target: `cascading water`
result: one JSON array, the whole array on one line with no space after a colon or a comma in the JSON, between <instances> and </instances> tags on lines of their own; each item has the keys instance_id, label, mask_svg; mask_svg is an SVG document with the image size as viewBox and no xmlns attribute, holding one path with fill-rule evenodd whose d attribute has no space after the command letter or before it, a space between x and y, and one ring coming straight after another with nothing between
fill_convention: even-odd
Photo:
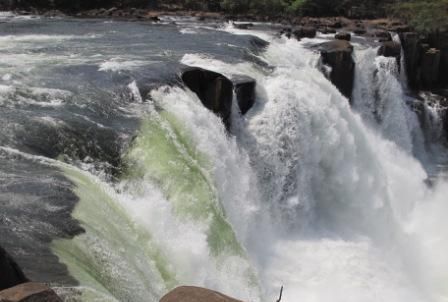
<instances>
[{"instance_id":1,"label":"cascading water","mask_svg":"<svg viewBox=\"0 0 448 302\"><path fill-rule=\"evenodd\" d=\"M356 48L357 68L352 110L348 102L317 68L319 57L309 46L326 38L297 40L276 37L265 32L239 30L229 26L219 31L195 24L192 31L167 25L161 29L165 35L173 35L182 46L173 53L148 54L146 44L135 44L131 57L115 53L108 45L100 50L107 56L100 59L93 51L99 47L95 41L80 53L59 53L55 60L81 78L92 73L101 79L92 84L81 82L84 92L76 85L48 91L46 96L23 88L26 82L11 62L1 68L7 71L0 88L0 104L12 114L6 118L40 112L30 120L53 130L70 145L58 157L49 152L38 156L32 140L15 142L17 127L5 127L1 135L0 163L16 162L42 166L64 176L71 184L64 186L78 197L70 214L85 231L55 236L49 247L77 282L53 282L54 288L69 301L156 301L167 291L180 284L205 286L247 301L274 301L282 284L284 288L283 301L421 301L448 302L448 263L444 254L448 247L447 225L444 216L448 206L444 198L448 192L448 183L438 178L430 188L424 183L428 176L420 160L425 147L426 132L422 131L417 116L407 105L405 91L400 83L396 59L377 57L375 48ZM154 78L138 68L144 61L135 61L139 56L166 57L167 62L203 67L228 75L248 75L257 80L257 104L243 117L233 103L231 136L218 117L203 107L197 96L186 88L162 85L151 87L148 97L142 92L142 81ZM116 25L100 24L107 41L126 37L130 43L150 38L147 26L123 23L123 35L116 39ZM78 152L72 151L86 138L75 130L81 122L105 132L95 140L108 139L100 148L87 147ZM100 163L103 152L120 149L122 171L113 175ZM246 34L257 35L271 43L262 53L247 53ZM25 36L15 41L22 52L33 39L76 41L77 32L69 36ZM197 51L189 36L212 43ZM139 120L135 138L127 140L130 134L134 119ZM52 76L46 74L34 82L43 85ZM43 207L50 211L60 211L50 202ZM108 85L121 84L112 95ZM159 45L172 46L159 35ZM89 154L78 161L66 157ZM102 99L96 108L90 97ZM78 93L64 93L76 89L85 98L77 98ZM87 74L79 65L88 63ZM74 23L84 33L84 25ZM64 139L74 134L78 140ZM35 59L30 51L30 62ZM156 68L153 62L147 68Z\"/></svg>"}]
</instances>

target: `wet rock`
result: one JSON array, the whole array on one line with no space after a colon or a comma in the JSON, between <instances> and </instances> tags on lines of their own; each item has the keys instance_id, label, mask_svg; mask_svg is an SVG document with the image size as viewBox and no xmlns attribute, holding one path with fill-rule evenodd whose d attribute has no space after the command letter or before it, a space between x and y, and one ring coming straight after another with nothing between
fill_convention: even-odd
<instances>
[{"instance_id":1,"label":"wet rock","mask_svg":"<svg viewBox=\"0 0 448 302\"><path fill-rule=\"evenodd\" d=\"M421 83L423 88L428 89L432 89L437 83L439 78L440 54L441 56L440 50L434 48L430 48L422 54L421 65Z\"/></svg>"},{"instance_id":2,"label":"wet rock","mask_svg":"<svg viewBox=\"0 0 448 302\"><path fill-rule=\"evenodd\" d=\"M420 46L419 37L417 33L413 32L400 33L400 37L404 54L404 57L406 69L406 73L407 73L410 86L414 88L419 86L419 73L418 71L420 55Z\"/></svg>"},{"instance_id":3,"label":"wet rock","mask_svg":"<svg viewBox=\"0 0 448 302\"><path fill-rule=\"evenodd\" d=\"M0 292L0 301L5 302L62 302L62 299L50 288L44 284L40 283L29 282L27 283L21 284L11 288L4 290Z\"/></svg>"},{"instance_id":4,"label":"wet rock","mask_svg":"<svg viewBox=\"0 0 448 302\"><path fill-rule=\"evenodd\" d=\"M288 28L282 28L280 32L280 35L285 35L288 39L291 38L292 33L292 29L290 27Z\"/></svg>"},{"instance_id":5,"label":"wet rock","mask_svg":"<svg viewBox=\"0 0 448 302\"><path fill-rule=\"evenodd\" d=\"M331 71L329 77L332 83L339 89L342 94L348 98L351 97L353 87L355 63L352 57L353 47L347 40L335 40L334 41L326 42L319 46L323 63L331 67Z\"/></svg>"},{"instance_id":6,"label":"wet rock","mask_svg":"<svg viewBox=\"0 0 448 302\"><path fill-rule=\"evenodd\" d=\"M182 286L173 290L164 296L159 302L243 302L232 298L218 292L208 289L190 286Z\"/></svg>"},{"instance_id":7,"label":"wet rock","mask_svg":"<svg viewBox=\"0 0 448 302\"><path fill-rule=\"evenodd\" d=\"M353 30L354 34L359 35L364 35L366 32L367 31L363 28L357 28Z\"/></svg>"},{"instance_id":8,"label":"wet rock","mask_svg":"<svg viewBox=\"0 0 448 302\"><path fill-rule=\"evenodd\" d=\"M249 29L254 26L253 23L233 23L234 27L238 29L246 30Z\"/></svg>"},{"instance_id":9,"label":"wet rock","mask_svg":"<svg viewBox=\"0 0 448 302\"><path fill-rule=\"evenodd\" d=\"M245 76L239 76L237 77L233 77L232 80L239 108L240 108L241 114L245 114L251 109L255 102L256 94L255 87L256 89L256 82L253 78Z\"/></svg>"},{"instance_id":10,"label":"wet rock","mask_svg":"<svg viewBox=\"0 0 448 302\"><path fill-rule=\"evenodd\" d=\"M391 41L386 41L388 42L383 42L381 46L378 51L378 55L388 57L394 57L399 59L401 55L401 45L398 43Z\"/></svg>"},{"instance_id":11,"label":"wet rock","mask_svg":"<svg viewBox=\"0 0 448 302\"><path fill-rule=\"evenodd\" d=\"M315 37L317 32L315 27L304 26L300 26L298 27L292 31L292 33L296 39L300 40L302 38L313 38Z\"/></svg>"},{"instance_id":12,"label":"wet rock","mask_svg":"<svg viewBox=\"0 0 448 302\"><path fill-rule=\"evenodd\" d=\"M20 284L28 281L24 274L18 265L6 251L0 246L0 290L6 289ZM0 298L1 301L1 295Z\"/></svg>"},{"instance_id":13,"label":"wet rock","mask_svg":"<svg viewBox=\"0 0 448 302\"><path fill-rule=\"evenodd\" d=\"M220 116L227 128L229 130L233 93L233 85L231 81L221 74L200 68L192 67L182 71L181 78L184 84L191 90L197 94L204 106L219 116Z\"/></svg>"},{"instance_id":14,"label":"wet rock","mask_svg":"<svg viewBox=\"0 0 448 302\"><path fill-rule=\"evenodd\" d=\"M373 33L373 36L376 38L381 42L393 41L392 40L392 36L389 31L378 30Z\"/></svg>"},{"instance_id":15,"label":"wet rock","mask_svg":"<svg viewBox=\"0 0 448 302\"><path fill-rule=\"evenodd\" d=\"M324 34L334 34L336 33L336 29L329 27L323 27L319 28L319 31Z\"/></svg>"},{"instance_id":16,"label":"wet rock","mask_svg":"<svg viewBox=\"0 0 448 302\"><path fill-rule=\"evenodd\" d=\"M340 32L335 35L335 39L339 40L343 40L350 41L351 39L351 34L347 32Z\"/></svg>"}]
</instances>

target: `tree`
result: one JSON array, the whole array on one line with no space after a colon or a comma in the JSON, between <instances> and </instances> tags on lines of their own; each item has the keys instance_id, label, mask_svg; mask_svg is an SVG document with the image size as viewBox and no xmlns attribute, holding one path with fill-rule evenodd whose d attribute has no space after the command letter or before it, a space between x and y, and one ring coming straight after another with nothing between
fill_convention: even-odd
<instances>
[{"instance_id":1,"label":"tree","mask_svg":"<svg viewBox=\"0 0 448 302\"><path fill-rule=\"evenodd\" d=\"M427 32L444 31L448 30L448 0L411 0L413 1L401 2L393 5L393 9L394 15L407 21L418 30L422 32Z\"/></svg>"}]
</instances>

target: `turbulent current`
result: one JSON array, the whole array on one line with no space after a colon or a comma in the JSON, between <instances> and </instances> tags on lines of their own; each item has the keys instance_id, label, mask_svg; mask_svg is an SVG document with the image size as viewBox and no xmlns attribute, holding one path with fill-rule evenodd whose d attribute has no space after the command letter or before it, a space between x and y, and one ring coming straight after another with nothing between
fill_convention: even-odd
<instances>
[{"instance_id":1,"label":"turbulent current","mask_svg":"<svg viewBox=\"0 0 448 302\"><path fill-rule=\"evenodd\" d=\"M300 41L278 36L270 28L246 31L227 25L166 19L160 24L96 20L48 19L0 12L0 245L9 251L32 280L47 282L67 301L157 301L169 290L182 284L207 287L246 301L276 301L281 286L285 286L282 301L448 302L448 239L447 204L448 182L444 177L445 145L438 109L428 101L424 103L424 114L418 115L414 109L417 100L408 95L397 60L376 56L377 48L354 41L356 69L352 105L321 72L319 54L313 46L331 38L326 35ZM178 81L177 74L184 65L202 67L232 77L242 74L256 79L256 103L244 117L234 101L229 132L217 115L206 109L196 95ZM259 38L270 43L264 48L259 42Z\"/></svg>"}]
</instances>

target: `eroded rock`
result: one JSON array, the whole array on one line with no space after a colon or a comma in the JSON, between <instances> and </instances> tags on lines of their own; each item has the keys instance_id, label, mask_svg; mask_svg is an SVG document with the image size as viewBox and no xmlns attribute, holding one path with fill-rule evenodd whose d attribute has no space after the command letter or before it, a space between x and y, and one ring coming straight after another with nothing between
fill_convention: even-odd
<instances>
[{"instance_id":1,"label":"eroded rock","mask_svg":"<svg viewBox=\"0 0 448 302\"><path fill-rule=\"evenodd\" d=\"M331 70L329 77L331 81L340 91L343 95L350 99L352 93L354 78L355 63L352 57L353 47L347 40L335 40L328 42L322 43L319 47L321 54L323 64L330 66Z\"/></svg>"},{"instance_id":2,"label":"eroded rock","mask_svg":"<svg viewBox=\"0 0 448 302\"><path fill-rule=\"evenodd\" d=\"M234 88L239 108L240 108L241 114L245 114L251 109L255 102L256 94L255 87L256 89L256 82L253 78L246 76L239 76L231 78L234 85Z\"/></svg>"},{"instance_id":3,"label":"eroded rock","mask_svg":"<svg viewBox=\"0 0 448 302\"><path fill-rule=\"evenodd\" d=\"M190 67L183 71L181 77L184 84L191 90L195 92L205 107L212 111L220 117L229 130L233 93L233 84L228 78L218 73L196 67Z\"/></svg>"}]
</instances>

